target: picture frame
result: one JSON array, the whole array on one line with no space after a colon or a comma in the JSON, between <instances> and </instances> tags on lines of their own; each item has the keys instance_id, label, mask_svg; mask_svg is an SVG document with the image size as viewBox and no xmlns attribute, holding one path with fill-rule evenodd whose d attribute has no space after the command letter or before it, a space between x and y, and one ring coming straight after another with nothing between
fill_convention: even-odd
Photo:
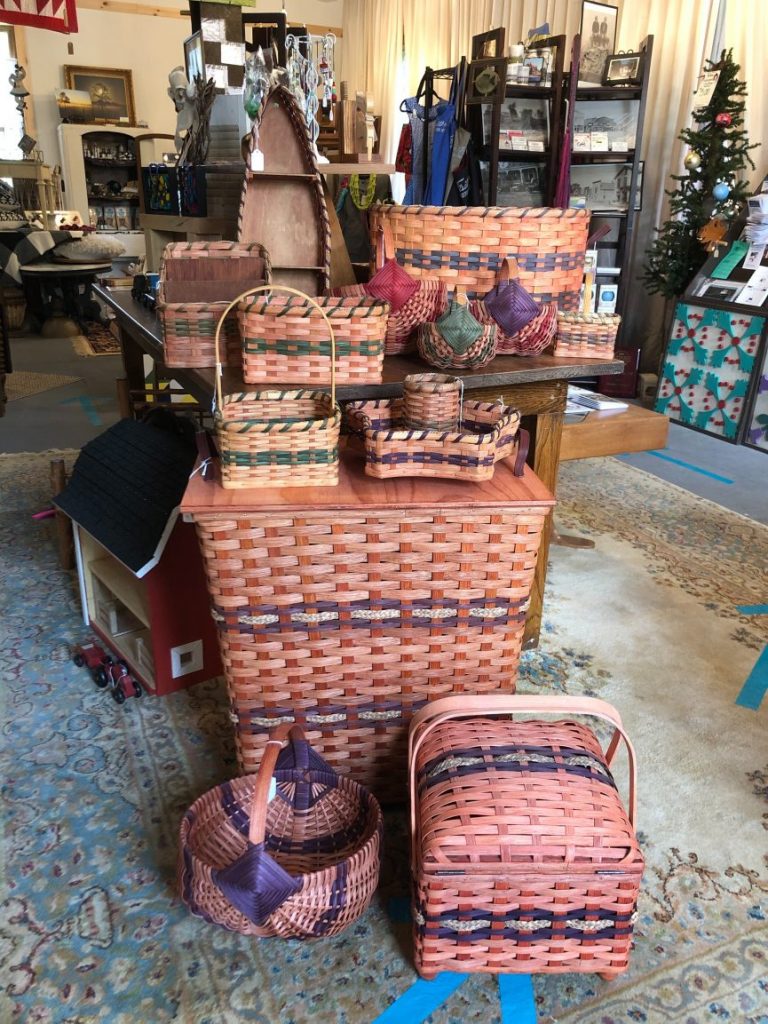
<instances>
[{"instance_id":1,"label":"picture frame","mask_svg":"<svg viewBox=\"0 0 768 1024\"><path fill-rule=\"evenodd\" d=\"M581 29L581 50L579 68L579 83L602 85L607 56L615 54L618 20L618 8L611 4L601 3L594 0L582 0Z\"/></svg>"},{"instance_id":2,"label":"picture frame","mask_svg":"<svg viewBox=\"0 0 768 1024\"><path fill-rule=\"evenodd\" d=\"M195 78L200 77L204 83L206 79L206 68L203 44L202 31L198 30L185 39L183 43L186 75L190 84L194 84Z\"/></svg>"},{"instance_id":3,"label":"picture frame","mask_svg":"<svg viewBox=\"0 0 768 1024\"><path fill-rule=\"evenodd\" d=\"M64 65L65 89L88 93L91 99L93 116L93 123L135 126L136 121L132 74L131 69L102 68L85 66Z\"/></svg>"},{"instance_id":4,"label":"picture frame","mask_svg":"<svg viewBox=\"0 0 768 1024\"><path fill-rule=\"evenodd\" d=\"M602 83L607 86L637 87L642 85L644 56L643 52L621 52L607 56Z\"/></svg>"},{"instance_id":5,"label":"picture frame","mask_svg":"<svg viewBox=\"0 0 768 1024\"><path fill-rule=\"evenodd\" d=\"M467 103L496 103L503 99L506 89L506 74L507 58L500 58L473 60L469 68L467 95Z\"/></svg>"},{"instance_id":6,"label":"picture frame","mask_svg":"<svg viewBox=\"0 0 768 1024\"><path fill-rule=\"evenodd\" d=\"M627 212L630 188L632 164L624 162L600 162L602 163L576 164L571 166L570 197L569 205L573 208L582 208L605 214Z\"/></svg>"},{"instance_id":7,"label":"picture frame","mask_svg":"<svg viewBox=\"0 0 768 1024\"><path fill-rule=\"evenodd\" d=\"M497 59L504 56L506 31L504 26L472 36L471 61L486 59Z\"/></svg>"},{"instance_id":8,"label":"picture frame","mask_svg":"<svg viewBox=\"0 0 768 1024\"><path fill-rule=\"evenodd\" d=\"M733 304L737 302L739 294L745 286L745 281L733 281L717 279L705 278L699 287L696 293L697 297Z\"/></svg>"},{"instance_id":9,"label":"picture frame","mask_svg":"<svg viewBox=\"0 0 768 1024\"><path fill-rule=\"evenodd\" d=\"M59 116L64 123L90 123L93 118L93 108L90 92L67 89L61 89L56 91L55 95Z\"/></svg>"}]
</instances>

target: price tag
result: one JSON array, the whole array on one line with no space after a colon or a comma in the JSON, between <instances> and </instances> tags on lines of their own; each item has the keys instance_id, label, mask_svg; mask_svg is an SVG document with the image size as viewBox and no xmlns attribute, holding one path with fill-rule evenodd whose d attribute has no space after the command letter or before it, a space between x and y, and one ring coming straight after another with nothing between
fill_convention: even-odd
<instances>
[{"instance_id":1,"label":"price tag","mask_svg":"<svg viewBox=\"0 0 768 1024\"><path fill-rule=\"evenodd\" d=\"M250 155L250 170L255 172L264 171L264 155L262 151L258 149L254 149Z\"/></svg>"}]
</instances>

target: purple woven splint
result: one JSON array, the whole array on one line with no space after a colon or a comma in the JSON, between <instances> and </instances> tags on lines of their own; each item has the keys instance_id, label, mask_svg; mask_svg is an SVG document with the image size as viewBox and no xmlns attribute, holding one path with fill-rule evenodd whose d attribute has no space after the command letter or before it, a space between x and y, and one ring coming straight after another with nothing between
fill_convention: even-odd
<instances>
[{"instance_id":1,"label":"purple woven splint","mask_svg":"<svg viewBox=\"0 0 768 1024\"><path fill-rule=\"evenodd\" d=\"M266 851L263 843L257 845L249 844L245 852L226 868L211 871L213 881L232 905L254 924L262 926L267 919L282 903L301 889L302 882L288 874Z\"/></svg>"}]
</instances>

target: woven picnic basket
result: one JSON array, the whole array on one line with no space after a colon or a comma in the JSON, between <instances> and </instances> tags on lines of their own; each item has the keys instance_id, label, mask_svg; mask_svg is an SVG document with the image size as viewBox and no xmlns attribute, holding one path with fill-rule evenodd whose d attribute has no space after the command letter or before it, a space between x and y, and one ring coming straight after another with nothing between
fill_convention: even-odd
<instances>
[{"instance_id":1,"label":"woven picnic basket","mask_svg":"<svg viewBox=\"0 0 768 1024\"><path fill-rule=\"evenodd\" d=\"M338 449L341 415L336 399L335 358L335 335L329 318L315 300L294 289L284 286L270 285L245 291L231 302L221 315L215 333L216 369L215 375L217 404L214 419L224 488L335 486L338 482ZM219 358L220 333L229 311L249 295L266 291L286 293L300 298L315 307L327 326L331 347L330 373L331 393L314 390L263 391L222 394L222 368Z\"/></svg>"},{"instance_id":2,"label":"woven picnic basket","mask_svg":"<svg viewBox=\"0 0 768 1024\"><path fill-rule=\"evenodd\" d=\"M361 441L365 451L367 475L382 479L407 476L437 477L478 482L492 478L497 462L514 456L514 472L517 477L522 475L528 451L528 432L519 429L520 415L518 411L499 403L463 402L461 421L455 430L413 430L402 422L403 403L399 400L370 400L347 403L344 412L346 426L352 437L352 442Z\"/></svg>"},{"instance_id":3,"label":"woven picnic basket","mask_svg":"<svg viewBox=\"0 0 768 1024\"><path fill-rule=\"evenodd\" d=\"M514 257L518 263L521 283L538 303L556 301L561 309L577 309L591 212L584 210L547 208L492 207L433 207L374 204L369 211L371 238L386 225L391 235L395 260L412 276L442 281L450 291L461 290L471 298L481 298L493 287L504 258Z\"/></svg>"},{"instance_id":4,"label":"woven picnic basket","mask_svg":"<svg viewBox=\"0 0 768 1024\"><path fill-rule=\"evenodd\" d=\"M627 968L644 862L635 832L636 789L634 753L617 711L604 701L590 698L490 695L446 698L430 703L410 721L408 760L411 810L414 946L416 969L427 979L442 971L519 972L595 972L610 978ZM627 809L623 806L610 767L621 740L626 747L629 772ZM573 716L597 718L611 727L612 735L605 753L594 732ZM508 720L517 715L559 716L560 720Z\"/></svg>"},{"instance_id":5,"label":"woven picnic basket","mask_svg":"<svg viewBox=\"0 0 768 1024\"><path fill-rule=\"evenodd\" d=\"M157 308L163 332L165 365L171 368L191 368L212 367L216 361L214 342L217 322L228 302L247 288L269 283L271 279L270 257L263 245L254 243L244 244L228 241L171 243L165 248L161 263ZM223 365L240 366L242 358L242 343L235 312L231 311L225 322Z\"/></svg>"},{"instance_id":6,"label":"woven picnic basket","mask_svg":"<svg viewBox=\"0 0 768 1024\"><path fill-rule=\"evenodd\" d=\"M618 315L599 313L569 313L559 312L557 318L557 326L553 353L557 356L564 357L605 359L613 357L617 335L622 318Z\"/></svg>"},{"instance_id":7,"label":"woven picnic basket","mask_svg":"<svg viewBox=\"0 0 768 1024\"><path fill-rule=\"evenodd\" d=\"M331 321L335 338L336 384L372 384L381 382L389 306L387 302L367 296L353 297L319 297L310 302L295 296L273 295L243 301L239 305L238 318L243 341L243 375L245 383L306 383L327 378L332 354L327 325L320 311Z\"/></svg>"},{"instance_id":8,"label":"woven picnic basket","mask_svg":"<svg viewBox=\"0 0 768 1024\"><path fill-rule=\"evenodd\" d=\"M389 302L390 306L385 343L385 354L393 355L411 351L415 348L415 332L422 324L433 321L445 311L447 303L447 287L441 280L423 275L415 275L402 269L395 259L391 233L386 224L372 236L376 239L375 250L375 267L369 280L366 284L342 286L334 289L333 295L351 297L369 295Z\"/></svg>"},{"instance_id":9,"label":"woven picnic basket","mask_svg":"<svg viewBox=\"0 0 768 1024\"><path fill-rule=\"evenodd\" d=\"M194 914L210 922L249 936L307 939L337 935L366 911L378 883L383 822L378 802L363 786L336 772L308 745L302 728L285 724L275 729L268 740L257 773L219 785L199 797L187 811L181 823L178 877L181 898ZM273 778L276 786L274 799L268 799ZM287 734L290 738L289 746L282 746Z\"/></svg>"},{"instance_id":10,"label":"woven picnic basket","mask_svg":"<svg viewBox=\"0 0 768 1024\"><path fill-rule=\"evenodd\" d=\"M484 366L493 359L496 353L497 327L494 322L482 323L476 318L468 307L454 298L450 303L446 312L435 321L421 325L416 336L418 353L423 360L432 366L441 369L477 369Z\"/></svg>"},{"instance_id":11,"label":"woven picnic basket","mask_svg":"<svg viewBox=\"0 0 768 1024\"><path fill-rule=\"evenodd\" d=\"M460 379L449 375L429 373L407 375L404 379L403 386L404 391L402 407L403 425L408 429L420 430L449 431L456 430L460 416L463 393L463 385Z\"/></svg>"}]
</instances>

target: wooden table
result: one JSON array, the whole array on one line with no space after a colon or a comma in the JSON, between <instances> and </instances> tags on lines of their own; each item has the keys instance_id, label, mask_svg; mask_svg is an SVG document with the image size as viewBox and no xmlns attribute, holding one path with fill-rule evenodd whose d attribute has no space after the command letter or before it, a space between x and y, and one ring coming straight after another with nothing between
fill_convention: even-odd
<instances>
[{"instance_id":1,"label":"wooden table","mask_svg":"<svg viewBox=\"0 0 768 1024\"><path fill-rule=\"evenodd\" d=\"M87 307L90 297L91 286L97 275L111 270L111 262L95 262L84 264L46 261L27 264L21 267L20 271L29 310L40 325L40 333L46 337L62 337L80 333L80 321L87 318Z\"/></svg>"},{"instance_id":2,"label":"wooden table","mask_svg":"<svg viewBox=\"0 0 768 1024\"><path fill-rule=\"evenodd\" d=\"M580 360L543 356L533 357L499 356L481 370L465 373L462 377L467 398L491 401L500 398L522 411L524 427L531 433L529 463L546 487L555 493L568 380L578 377L611 375L623 372L624 366L620 360ZM116 314L129 389L141 390L144 384L143 354L148 354L162 366L163 352L160 327L155 315L133 299L127 290L112 290L96 286L93 292L109 305ZM371 385L342 385L337 388L337 398L342 401L367 398L399 397L402 393L402 381L407 374L425 372L425 365L416 356L392 356L385 359L383 383ZM526 646L536 646L540 630L550 531L546 530L541 544L526 628ZM214 369L175 369L163 372L178 381L189 393L207 408L212 401ZM226 369L224 376L224 393L245 390L237 370Z\"/></svg>"}]
</instances>

